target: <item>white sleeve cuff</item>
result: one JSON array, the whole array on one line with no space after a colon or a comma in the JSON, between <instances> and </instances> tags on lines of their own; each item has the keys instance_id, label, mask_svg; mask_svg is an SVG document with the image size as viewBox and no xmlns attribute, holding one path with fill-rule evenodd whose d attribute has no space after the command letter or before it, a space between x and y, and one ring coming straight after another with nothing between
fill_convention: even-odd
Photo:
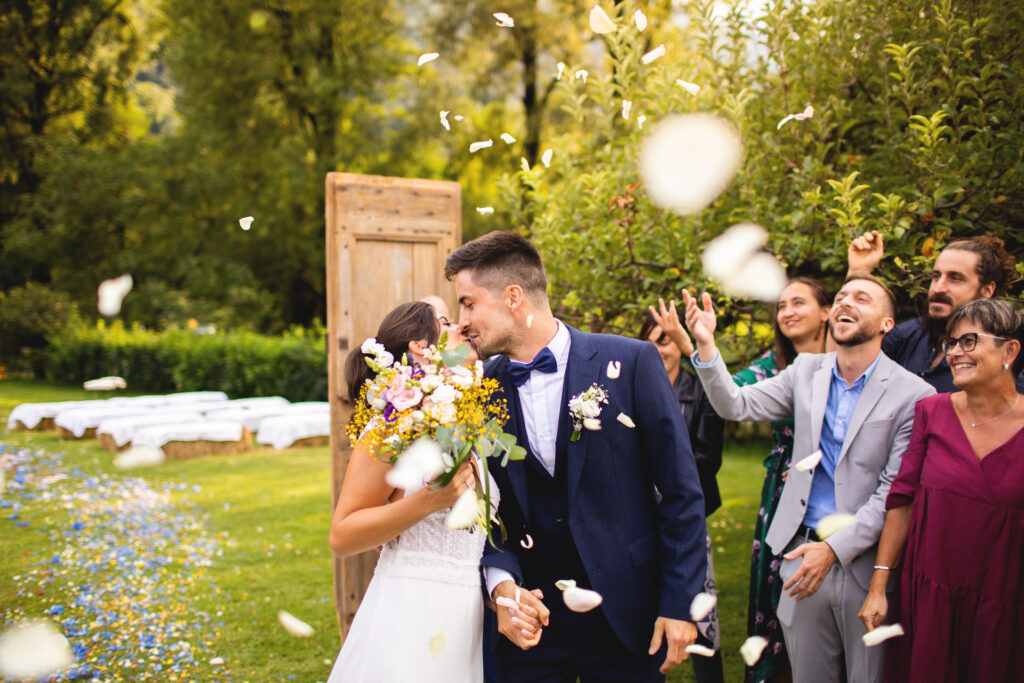
<instances>
[{"instance_id":1,"label":"white sleeve cuff","mask_svg":"<svg viewBox=\"0 0 1024 683\"><path fill-rule=\"evenodd\" d=\"M497 585L506 580L509 580L515 583L515 577L506 570L498 567L485 567L485 573L487 593L493 600L493 592Z\"/></svg>"},{"instance_id":2,"label":"white sleeve cuff","mask_svg":"<svg viewBox=\"0 0 1024 683\"><path fill-rule=\"evenodd\" d=\"M691 360L694 366L700 368L705 368L712 367L717 361L721 354L716 350L715 356L707 363L702 363L699 357L699 352L695 351L693 355L691 356Z\"/></svg>"}]
</instances>

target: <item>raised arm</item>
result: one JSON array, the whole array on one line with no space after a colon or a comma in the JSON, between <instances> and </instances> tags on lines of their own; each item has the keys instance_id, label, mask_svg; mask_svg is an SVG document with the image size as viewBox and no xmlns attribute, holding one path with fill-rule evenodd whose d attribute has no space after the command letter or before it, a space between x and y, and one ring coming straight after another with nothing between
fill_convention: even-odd
<instances>
[{"instance_id":1,"label":"raised arm","mask_svg":"<svg viewBox=\"0 0 1024 683\"><path fill-rule=\"evenodd\" d=\"M884 254L884 241L882 235L878 232L873 230L854 239L848 249L848 274L858 273L870 273L880 262Z\"/></svg>"}]
</instances>

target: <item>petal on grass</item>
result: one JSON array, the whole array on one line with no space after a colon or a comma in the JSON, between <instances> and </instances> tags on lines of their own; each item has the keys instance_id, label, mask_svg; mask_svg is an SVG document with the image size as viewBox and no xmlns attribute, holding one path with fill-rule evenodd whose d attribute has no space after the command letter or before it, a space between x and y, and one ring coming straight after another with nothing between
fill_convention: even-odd
<instances>
[{"instance_id":1,"label":"petal on grass","mask_svg":"<svg viewBox=\"0 0 1024 683\"><path fill-rule=\"evenodd\" d=\"M216 666L223 665L225 661L222 657L214 657L209 660L209 665Z\"/></svg>"},{"instance_id":2,"label":"petal on grass","mask_svg":"<svg viewBox=\"0 0 1024 683\"><path fill-rule=\"evenodd\" d=\"M694 214L706 207L729 185L742 159L743 146L734 128L720 117L705 112L670 116L653 127L642 145L640 169L648 196L655 205L683 214Z\"/></svg>"},{"instance_id":3,"label":"petal on grass","mask_svg":"<svg viewBox=\"0 0 1024 683\"><path fill-rule=\"evenodd\" d=\"M98 288L98 295L97 310L105 317L112 317L117 315L120 311L123 300L131 290L133 285L133 280L131 274L125 274L115 278L103 281Z\"/></svg>"},{"instance_id":4,"label":"petal on grass","mask_svg":"<svg viewBox=\"0 0 1024 683\"><path fill-rule=\"evenodd\" d=\"M715 650L699 644L691 644L684 649L688 653L706 657L713 657L715 653Z\"/></svg>"},{"instance_id":5,"label":"petal on grass","mask_svg":"<svg viewBox=\"0 0 1024 683\"><path fill-rule=\"evenodd\" d=\"M589 16L589 26L594 33L601 34L606 34L614 31L616 27L614 23L603 9L599 5L595 5L591 10Z\"/></svg>"},{"instance_id":6,"label":"petal on grass","mask_svg":"<svg viewBox=\"0 0 1024 683\"><path fill-rule=\"evenodd\" d=\"M683 80L684 79L677 79L676 84L682 88L690 94L695 96L700 92L701 86L697 84Z\"/></svg>"},{"instance_id":7,"label":"petal on grass","mask_svg":"<svg viewBox=\"0 0 1024 683\"><path fill-rule=\"evenodd\" d=\"M469 489L460 495L448 514L445 519L445 527L451 530L471 528L476 521L480 511L477 495L475 489Z\"/></svg>"},{"instance_id":8,"label":"petal on grass","mask_svg":"<svg viewBox=\"0 0 1024 683\"><path fill-rule=\"evenodd\" d=\"M460 122L464 120L464 116L462 115L456 115L453 117L455 122Z\"/></svg>"},{"instance_id":9,"label":"petal on grass","mask_svg":"<svg viewBox=\"0 0 1024 683\"><path fill-rule=\"evenodd\" d=\"M818 523L816 530L818 537L823 540L849 526L855 521L855 515L844 513L835 513L823 517Z\"/></svg>"},{"instance_id":10,"label":"petal on grass","mask_svg":"<svg viewBox=\"0 0 1024 683\"><path fill-rule=\"evenodd\" d=\"M254 216L248 216L240 219L239 220L240 227L245 231L249 231L254 220Z\"/></svg>"},{"instance_id":11,"label":"petal on grass","mask_svg":"<svg viewBox=\"0 0 1024 683\"><path fill-rule=\"evenodd\" d=\"M867 647L877 646L886 640L904 635L904 630L900 623L880 626L862 636L862 640Z\"/></svg>"},{"instance_id":12,"label":"petal on grass","mask_svg":"<svg viewBox=\"0 0 1024 683\"><path fill-rule=\"evenodd\" d=\"M544 151L541 157L541 161L546 168L549 168L553 155L553 150L549 148Z\"/></svg>"},{"instance_id":13,"label":"petal on grass","mask_svg":"<svg viewBox=\"0 0 1024 683\"><path fill-rule=\"evenodd\" d=\"M803 458L794 465L795 469L802 472L813 470L819 463L822 458L823 454L821 450L816 450L811 454Z\"/></svg>"},{"instance_id":14,"label":"petal on grass","mask_svg":"<svg viewBox=\"0 0 1024 683\"><path fill-rule=\"evenodd\" d=\"M487 139L489 140L471 143L469 147L469 152L474 153L481 149L492 147L493 143L492 139Z\"/></svg>"},{"instance_id":15,"label":"petal on grass","mask_svg":"<svg viewBox=\"0 0 1024 683\"><path fill-rule=\"evenodd\" d=\"M767 639L761 636L751 636L746 639L740 649L740 653L745 663L749 667L754 666L760 658L768 643Z\"/></svg>"},{"instance_id":16,"label":"petal on grass","mask_svg":"<svg viewBox=\"0 0 1024 683\"><path fill-rule=\"evenodd\" d=\"M644 65L648 65L666 54L665 46L662 44L642 56L641 60Z\"/></svg>"},{"instance_id":17,"label":"petal on grass","mask_svg":"<svg viewBox=\"0 0 1024 683\"><path fill-rule=\"evenodd\" d=\"M512 144L516 142L516 139L510 134L506 132L501 134L500 139L507 144Z\"/></svg>"},{"instance_id":18,"label":"petal on grass","mask_svg":"<svg viewBox=\"0 0 1024 683\"><path fill-rule=\"evenodd\" d=\"M491 15L495 18L497 26L507 28L513 28L515 25L514 19L508 14L504 12L496 12Z\"/></svg>"},{"instance_id":19,"label":"petal on grass","mask_svg":"<svg viewBox=\"0 0 1024 683\"><path fill-rule=\"evenodd\" d=\"M64 635L50 621L26 621L14 625L0 634L0 677L19 680L45 678L69 668L75 663L70 644Z\"/></svg>"},{"instance_id":20,"label":"petal on grass","mask_svg":"<svg viewBox=\"0 0 1024 683\"><path fill-rule=\"evenodd\" d=\"M313 627L286 611L280 610L277 615L279 622L286 632L294 637L301 638L311 637L314 633Z\"/></svg>"},{"instance_id":21,"label":"petal on grass","mask_svg":"<svg viewBox=\"0 0 1024 683\"><path fill-rule=\"evenodd\" d=\"M437 59L439 57L439 53L435 52L430 53L425 53L420 55L417 61L417 66L422 66Z\"/></svg>"},{"instance_id":22,"label":"petal on grass","mask_svg":"<svg viewBox=\"0 0 1024 683\"><path fill-rule=\"evenodd\" d=\"M446 130L450 131L451 129L450 124L447 117L450 111L444 110L440 110L440 120L441 124Z\"/></svg>"},{"instance_id":23,"label":"petal on grass","mask_svg":"<svg viewBox=\"0 0 1024 683\"><path fill-rule=\"evenodd\" d=\"M619 413L616 420L624 425L629 428L635 428L636 425L630 417L623 413Z\"/></svg>"},{"instance_id":24,"label":"petal on grass","mask_svg":"<svg viewBox=\"0 0 1024 683\"><path fill-rule=\"evenodd\" d=\"M610 379L616 379L620 376L621 370L621 361L609 361L606 370L606 376Z\"/></svg>"},{"instance_id":25,"label":"petal on grass","mask_svg":"<svg viewBox=\"0 0 1024 683\"><path fill-rule=\"evenodd\" d=\"M635 25L638 31L643 32L646 28L648 24L647 18L643 11L638 9L634 13L633 17Z\"/></svg>"},{"instance_id":26,"label":"petal on grass","mask_svg":"<svg viewBox=\"0 0 1024 683\"><path fill-rule=\"evenodd\" d=\"M717 598L714 594L703 592L697 594L691 603L690 610L692 621L697 622L702 621L714 608L717 603Z\"/></svg>"},{"instance_id":27,"label":"petal on grass","mask_svg":"<svg viewBox=\"0 0 1024 683\"><path fill-rule=\"evenodd\" d=\"M166 457L162 449L146 445L135 445L127 449L116 454L113 460L113 465L121 469L131 469L143 467L157 466L165 462Z\"/></svg>"}]
</instances>

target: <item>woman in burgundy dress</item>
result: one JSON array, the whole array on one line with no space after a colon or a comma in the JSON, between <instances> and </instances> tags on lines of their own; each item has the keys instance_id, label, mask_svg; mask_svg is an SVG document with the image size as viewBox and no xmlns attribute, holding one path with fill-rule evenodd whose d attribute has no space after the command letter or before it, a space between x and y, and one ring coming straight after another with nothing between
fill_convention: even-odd
<instances>
[{"instance_id":1,"label":"woman in burgundy dress","mask_svg":"<svg viewBox=\"0 0 1024 683\"><path fill-rule=\"evenodd\" d=\"M943 348L960 393L934 395L917 403L911 440L886 502L887 512L869 592L859 615L869 631L883 624L887 615L886 584L895 565L903 558L898 588L893 600L891 621L901 623L906 635L887 641L886 680L894 682L1018 682L1024 670L1024 406L1013 380L1024 365L1021 348L1024 331L1021 316L1008 302L983 299L967 303L951 316Z\"/></svg>"}]
</instances>

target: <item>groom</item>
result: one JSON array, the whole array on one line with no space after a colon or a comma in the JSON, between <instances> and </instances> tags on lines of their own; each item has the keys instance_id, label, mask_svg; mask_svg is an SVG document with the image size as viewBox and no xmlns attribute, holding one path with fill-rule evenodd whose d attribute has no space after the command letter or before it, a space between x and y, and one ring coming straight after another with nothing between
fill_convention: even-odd
<instances>
[{"instance_id":1,"label":"groom","mask_svg":"<svg viewBox=\"0 0 1024 683\"><path fill-rule=\"evenodd\" d=\"M507 529L507 540L495 529L496 549L488 545L483 558L488 595L519 600L519 608L497 607L499 638L496 650L501 681L658 681L688 656L683 649L694 641L698 632L689 615L690 602L703 588L706 561L703 501L695 464L676 399L655 346L638 340L579 332L554 319L549 306L544 269L538 250L522 236L494 231L455 250L447 259L445 277L454 281L460 309L459 324L483 357L492 356L486 374L500 381L510 416L506 428L528 452L525 459L490 469L502 493L499 514ZM605 389L608 401L576 436L569 401L597 384ZM555 583L567 578L604 596L601 606L583 614L568 610Z\"/></svg>"}]
</instances>

